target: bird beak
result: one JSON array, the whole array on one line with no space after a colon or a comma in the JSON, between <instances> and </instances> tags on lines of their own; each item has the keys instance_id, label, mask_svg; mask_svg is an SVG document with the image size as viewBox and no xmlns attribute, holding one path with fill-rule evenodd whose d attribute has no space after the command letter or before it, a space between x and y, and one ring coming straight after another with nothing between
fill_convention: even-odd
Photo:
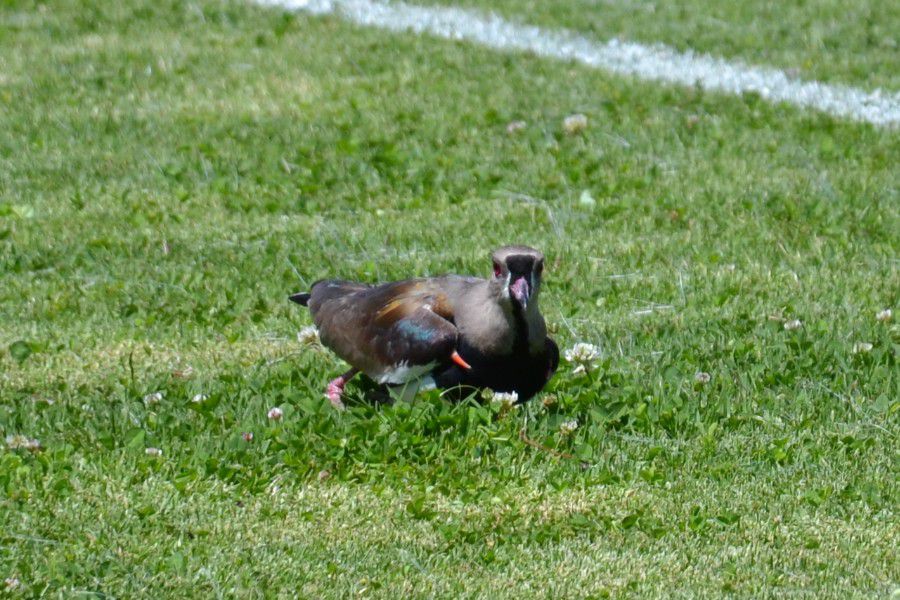
<instances>
[{"instance_id":1,"label":"bird beak","mask_svg":"<svg viewBox=\"0 0 900 600\"><path fill-rule=\"evenodd\" d=\"M526 277L520 275L509 287L510 295L517 300L523 309L526 308L531 295L531 287Z\"/></svg>"},{"instance_id":2,"label":"bird beak","mask_svg":"<svg viewBox=\"0 0 900 600\"><path fill-rule=\"evenodd\" d=\"M459 355L457 351L454 351L451 355L451 360L459 366L466 370L471 370L472 367Z\"/></svg>"}]
</instances>

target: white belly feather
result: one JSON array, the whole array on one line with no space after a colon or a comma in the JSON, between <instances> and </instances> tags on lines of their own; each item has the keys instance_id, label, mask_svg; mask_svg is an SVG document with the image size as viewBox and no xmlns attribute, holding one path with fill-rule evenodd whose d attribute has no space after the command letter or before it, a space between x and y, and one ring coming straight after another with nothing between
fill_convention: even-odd
<instances>
[{"instance_id":1,"label":"white belly feather","mask_svg":"<svg viewBox=\"0 0 900 600\"><path fill-rule=\"evenodd\" d=\"M399 385L408 383L419 380L425 375L431 372L437 364L436 362L429 363L424 365L412 365L404 361L386 370L373 378L377 382L382 384Z\"/></svg>"}]
</instances>

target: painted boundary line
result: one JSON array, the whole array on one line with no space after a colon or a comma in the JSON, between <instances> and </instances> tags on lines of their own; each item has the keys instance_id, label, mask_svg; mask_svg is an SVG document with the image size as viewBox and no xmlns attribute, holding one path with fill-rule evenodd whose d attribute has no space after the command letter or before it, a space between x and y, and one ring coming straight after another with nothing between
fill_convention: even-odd
<instances>
[{"instance_id":1,"label":"painted boundary line","mask_svg":"<svg viewBox=\"0 0 900 600\"><path fill-rule=\"evenodd\" d=\"M598 43L569 31L554 31L510 22L499 17L457 8L427 7L403 3L374 0L254 0L257 4L318 14L335 13L355 24L399 32L408 31L454 40L465 40L497 50L529 51L543 57L575 61L591 67L641 79L690 86L697 85L705 89L735 95L753 91L770 102L782 102L880 126L896 126L900 121L900 94L877 90L871 93L854 87L791 79L785 72L773 68L753 66L692 52L683 53L662 45L649 46L616 40Z\"/></svg>"}]
</instances>

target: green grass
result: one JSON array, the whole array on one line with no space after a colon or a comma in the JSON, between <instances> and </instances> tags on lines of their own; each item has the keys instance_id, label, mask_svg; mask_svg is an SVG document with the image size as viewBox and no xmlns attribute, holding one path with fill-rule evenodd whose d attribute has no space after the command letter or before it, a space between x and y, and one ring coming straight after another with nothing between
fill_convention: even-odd
<instances>
[{"instance_id":1,"label":"green grass","mask_svg":"<svg viewBox=\"0 0 900 600\"><path fill-rule=\"evenodd\" d=\"M739 2L707 2L703 0L568 0L564 2L547 2L520 0L421 0L417 3L463 6L496 13L518 22L577 31L602 41L615 37L650 44L665 44L683 51L697 51L754 64L775 66L795 77L895 91L900 87L900 56L897 32L900 27L900 7L897 3L867 0L849 3L838 0L747 0Z\"/></svg>"},{"instance_id":2,"label":"green grass","mask_svg":"<svg viewBox=\"0 0 900 600\"><path fill-rule=\"evenodd\" d=\"M44 451L0 450L0 576L19 578L21 596L349 596L744 596L889 597L900 586L898 323L874 317L900 300L897 133L742 97L636 83L579 67L430 39L355 28L336 19L286 15L233 2L13 3L0 9L0 433L38 438ZM549 256L543 305L551 330L563 348L581 340L602 345L605 357L588 378L564 364L548 391L556 403L536 401L510 414L474 401L455 406L427 394L411 405L374 406L356 383L348 412L337 415L322 398L323 385L343 366L328 353L300 346L294 335L310 318L285 297L322 275L377 280L446 272L487 273L490 249L510 241L533 244ZM565 136L560 120L576 111L589 115L588 130ZM523 426L531 438L580 459L558 459L519 440ZM864 69L871 58L848 41L846 60ZM571 436L559 435L560 423L573 418L581 425ZM520 118L529 126L510 136L505 124ZM265 418L273 405L286 411L280 424ZM158 390L166 397L152 407L141 398Z\"/></svg>"}]
</instances>

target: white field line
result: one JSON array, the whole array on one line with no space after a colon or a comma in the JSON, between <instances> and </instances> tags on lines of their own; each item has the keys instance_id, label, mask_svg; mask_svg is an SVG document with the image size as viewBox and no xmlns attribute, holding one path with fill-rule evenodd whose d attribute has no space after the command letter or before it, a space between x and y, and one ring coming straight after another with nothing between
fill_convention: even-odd
<instances>
[{"instance_id":1,"label":"white field line","mask_svg":"<svg viewBox=\"0 0 900 600\"><path fill-rule=\"evenodd\" d=\"M554 31L507 21L497 16L456 8L426 7L403 3L372 0L255 0L258 4L318 14L335 13L356 24L400 32L424 33L447 39L468 41L499 50L529 51L539 56L579 62L591 67L648 80L691 86L697 85L705 89L735 95L753 91L771 102L783 102L881 126L894 126L900 123L900 93L877 91L869 92L853 87L792 79L784 72L774 68L754 66L691 52L680 52L662 45L649 46L616 40L598 43L566 30Z\"/></svg>"}]
</instances>

